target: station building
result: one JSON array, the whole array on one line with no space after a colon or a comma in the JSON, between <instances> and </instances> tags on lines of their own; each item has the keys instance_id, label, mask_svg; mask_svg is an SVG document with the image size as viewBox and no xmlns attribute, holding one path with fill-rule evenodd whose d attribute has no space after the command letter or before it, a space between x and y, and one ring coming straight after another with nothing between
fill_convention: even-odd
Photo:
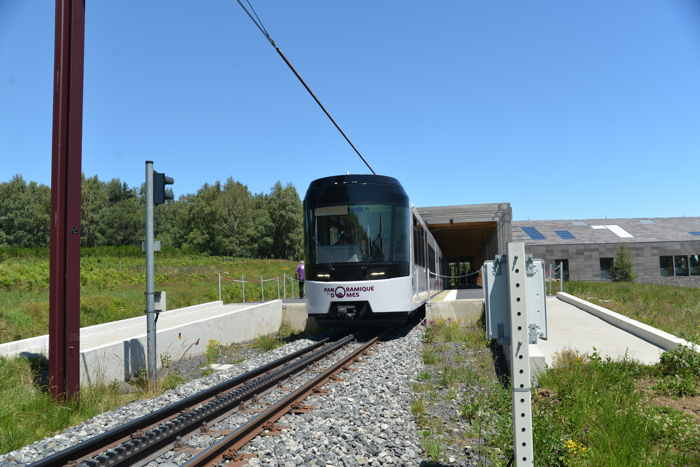
<instances>
[{"instance_id":1,"label":"station building","mask_svg":"<svg viewBox=\"0 0 700 467\"><path fill-rule=\"evenodd\" d=\"M505 254L508 241L525 241L527 252L549 264L563 264L565 280L608 281L615 257L620 246L625 246L630 251L637 282L700 287L700 217L556 220L538 221L513 221L510 203L483 204L416 208L439 243L445 260L447 274L465 270L453 267L464 265L471 271L479 270L484 261L498 254ZM481 285L472 281L469 286Z\"/></svg>"},{"instance_id":2,"label":"station building","mask_svg":"<svg viewBox=\"0 0 700 467\"><path fill-rule=\"evenodd\" d=\"M512 223L512 240L525 242L527 251L536 257L544 259L546 263L563 263L565 280L610 281L610 272L614 262L614 258L620 246L627 247L631 255L637 282L700 287L700 217L674 218L594 219L538 221L520 221Z\"/></svg>"}]
</instances>

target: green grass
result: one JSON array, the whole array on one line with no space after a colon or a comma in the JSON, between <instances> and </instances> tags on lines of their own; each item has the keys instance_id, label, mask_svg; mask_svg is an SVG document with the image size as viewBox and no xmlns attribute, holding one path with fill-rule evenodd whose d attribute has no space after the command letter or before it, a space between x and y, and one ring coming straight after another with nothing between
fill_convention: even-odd
<instances>
[{"instance_id":1,"label":"green grass","mask_svg":"<svg viewBox=\"0 0 700 467\"><path fill-rule=\"evenodd\" d=\"M48 394L33 384L34 377L28 360L18 358L8 359L0 357L0 421L0 453L8 452L50 435L68 426L76 424L82 421L143 396L138 393L122 394L115 385L106 385L82 388L80 402L71 402L64 404L56 404Z\"/></svg>"},{"instance_id":2,"label":"green grass","mask_svg":"<svg viewBox=\"0 0 700 467\"><path fill-rule=\"evenodd\" d=\"M542 465L596 465L617 466L676 465L700 465L700 426L690 415L660 404L651 403L656 395L644 389L642 381L655 380L661 376L660 366L645 366L629 360L618 361L604 360L595 354L589 356L574 355L564 359L554 368L541 375L539 380L541 387L534 403L536 455Z\"/></svg>"},{"instance_id":3,"label":"green grass","mask_svg":"<svg viewBox=\"0 0 700 467\"><path fill-rule=\"evenodd\" d=\"M658 328L678 336L700 343L700 289L674 286L643 284L627 282L590 282L572 281L565 284L566 292Z\"/></svg>"},{"instance_id":4,"label":"green grass","mask_svg":"<svg viewBox=\"0 0 700 467\"><path fill-rule=\"evenodd\" d=\"M420 430L421 446L429 460L437 463L446 461L457 452L462 452L467 445L477 444L479 453L494 463L503 465L507 463L510 413L508 393L499 383L494 370L489 342L484 338L483 328L478 325L465 327L450 321L430 322L424 333L422 355L425 369L417 375L418 382L413 384L414 398L411 404L411 411ZM444 413L454 413L446 420ZM494 433L493 437L486 433Z\"/></svg>"},{"instance_id":5,"label":"green grass","mask_svg":"<svg viewBox=\"0 0 700 467\"><path fill-rule=\"evenodd\" d=\"M218 299L217 272L223 273L222 294L225 302L242 302L242 287L229 281L243 277L249 280L282 276L284 272L291 278L296 262L280 260L230 258L183 254L171 251L163 255L156 253L156 289L167 291L167 307L172 309ZM145 259L131 248L84 248L81 252L81 327L142 315L144 309ZM49 275L48 250L0 250L0 343L45 334L48 330L48 293ZM261 301L260 284L246 284L245 293L246 301ZM264 299L278 298L277 282L265 282ZM287 296L297 296L297 281L287 281Z\"/></svg>"},{"instance_id":6,"label":"green grass","mask_svg":"<svg viewBox=\"0 0 700 467\"><path fill-rule=\"evenodd\" d=\"M533 423L536 466L633 466L700 465L700 425L688 407L697 407L700 388L700 354L682 347L663 354L660 363L650 367L629 360L613 361L596 355L582 355L570 352L560 354L555 367L539 376L540 387L533 391ZM494 371L492 355L484 338L482 324L462 328L453 322L431 322L424 335L423 356L430 355L429 362L412 387L414 394L411 410L421 431L421 445L430 459L437 462L444 461L447 452L461 449L467 441L479 440L476 450L494 465L507 465L512 453L511 389L499 381ZM459 409L457 418L444 419L445 408L456 405ZM461 354L463 362L457 363Z\"/></svg>"}]
</instances>

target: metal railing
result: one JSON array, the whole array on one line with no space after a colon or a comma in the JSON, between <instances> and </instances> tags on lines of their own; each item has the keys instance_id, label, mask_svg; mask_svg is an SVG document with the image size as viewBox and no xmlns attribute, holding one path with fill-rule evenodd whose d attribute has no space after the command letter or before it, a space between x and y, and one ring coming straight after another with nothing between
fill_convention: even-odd
<instances>
[{"instance_id":1,"label":"metal railing","mask_svg":"<svg viewBox=\"0 0 700 467\"><path fill-rule=\"evenodd\" d=\"M249 301L256 301L251 298L259 296L261 301L264 302L266 296L270 299L283 299L299 297L299 287L298 280L293 276L286 273L281 276L266 278L262 276L258 279L246 279L245 275L241 275L240 279L229 278L227 273L218 272L217 279L218 300L221 301L227 296L232 301L238 303L245 303ZM239 288L234 290L226 289L226 283L239 284ZM288 288L288 281L291 282ZM291 294L288 298L288 292ZM246 288L248 292L246 295Z\"/></svg>"},{"instance_id":2,"label":"metal railing","mask_svg":"<svg viewBox=\"0 0 700 467\"><path fill-rule=\"evenodd\" d=\"M559 286L560 292L564 292L564 273L563 262L556 265L553 263L548 266L548 273L546 276L547 295L554 295L553 290L554 284L557 280L559 282Z\"/></svg>"}]
</instances>

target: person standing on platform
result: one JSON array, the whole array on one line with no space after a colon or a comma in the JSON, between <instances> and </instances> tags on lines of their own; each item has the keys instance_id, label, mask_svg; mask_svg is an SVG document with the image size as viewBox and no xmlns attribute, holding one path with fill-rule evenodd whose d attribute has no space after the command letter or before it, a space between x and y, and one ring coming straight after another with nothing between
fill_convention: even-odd
<instances>
[{"instance_id":1,"label":"person standing on platform","mask_svg":"<svg viewBox=\"0 0 700 467\"><path fill-rule=\"evenodd\" d=\"M301 260L296 269L296 273L297 279L299 283L299 292L300 298L304 299L304 289L305 271L304 260Z\"/></svg>"}]
</instances>

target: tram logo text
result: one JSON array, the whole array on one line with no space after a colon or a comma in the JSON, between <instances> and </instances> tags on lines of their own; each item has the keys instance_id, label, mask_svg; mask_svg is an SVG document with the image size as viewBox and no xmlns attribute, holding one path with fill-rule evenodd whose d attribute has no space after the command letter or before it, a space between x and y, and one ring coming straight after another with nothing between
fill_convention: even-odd
<instances>
[{"instance_id":1,"label":"tram logo text","mask_svg":"<svg viewBox=\"0 0 700 467\"><path fill-rule=\"evenodd\" d=\"M332 298L340 298L351 297L349 298L360 297L360 293L369 293L374 292L374 286L359 286L347 287L339 286L334 288L330 287L326 287L322 290Z\"/></svg>"}]
</instances>

